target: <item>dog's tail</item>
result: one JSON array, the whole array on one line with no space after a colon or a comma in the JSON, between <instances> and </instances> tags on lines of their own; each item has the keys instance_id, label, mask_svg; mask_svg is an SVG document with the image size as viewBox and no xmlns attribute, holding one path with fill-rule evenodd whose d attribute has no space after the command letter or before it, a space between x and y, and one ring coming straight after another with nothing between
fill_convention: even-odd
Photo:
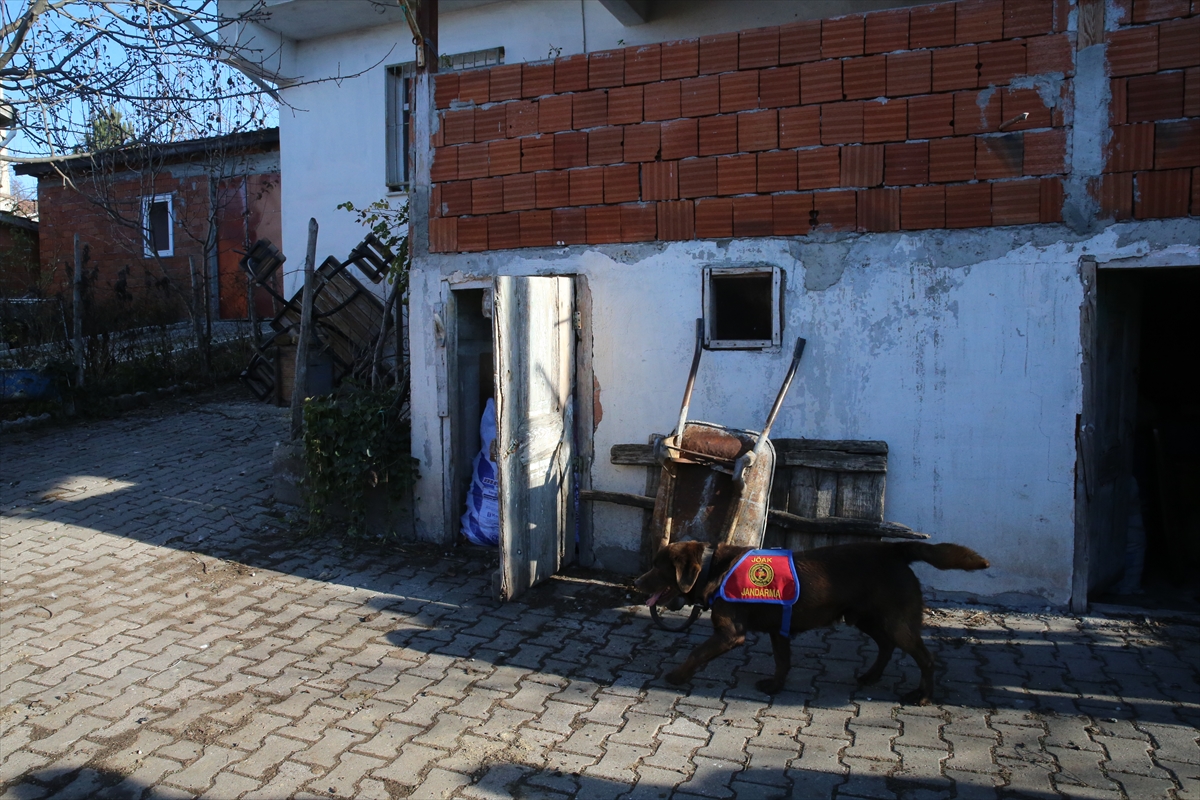
<instances>
[{"instance_id":1,"label":"dog's tail","mask_svg":"<svg viewBox=\"0 0 1200 800\"><path fill-rule=\"evenodd\" d=\"M988 568L989 562L973 550L957 544L949 543L930 544L919 542L903 542L892 545L900 551L902 557L906 562L923 561L940 570L963 570L970 571Z\"/></svg>"}]
</instances>

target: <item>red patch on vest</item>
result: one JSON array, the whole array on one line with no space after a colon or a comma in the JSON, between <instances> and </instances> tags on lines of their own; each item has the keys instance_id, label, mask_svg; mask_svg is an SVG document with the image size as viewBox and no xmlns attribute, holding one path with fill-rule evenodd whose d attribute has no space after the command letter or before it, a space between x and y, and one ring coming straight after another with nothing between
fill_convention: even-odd
<instances>
[{"instance_id":1,"label":"red patch on vest","mask_svg":"<svg viewBox=\"0 0 1200 800\"><path fill-rule=\"evenodd\" d=\"M771 550L753 550L743 555L725 576L717 593L722 599L731 602L753 602L792 605L799 599L799 584L790 550Z\"/></svg>"}]
</instances>

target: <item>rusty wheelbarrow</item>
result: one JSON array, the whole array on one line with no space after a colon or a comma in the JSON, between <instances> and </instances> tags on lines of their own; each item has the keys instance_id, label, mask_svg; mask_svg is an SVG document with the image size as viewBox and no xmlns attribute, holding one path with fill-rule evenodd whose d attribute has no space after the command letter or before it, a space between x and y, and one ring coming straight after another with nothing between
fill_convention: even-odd
<instances>
[{"instance_id":1,"label":"rusty wheelbarrow","mask_svg":"<svg viewBox=\"0 0 1200 800\"><path fill-rule=\"evenodd\" d=\"M703 322L697 319L697 338L678 423L672 434L655 440L655 454L662 471L653 511L654 553L672 541L700 541L715 546L721 543L760 548L767 524L768 506L775 466L775 452L768 436L799 365L806 342L802 337L796 340L792 362L761 432L736 429L710 423L686 419L703 349ZM701 614L702 606L694 605L689 616L669 621L654 605L650 613L659 626L672 631L685 630ZM674 612L683 608L683 598L676 598L667 608Z\"/></svg>"}]
</instances>

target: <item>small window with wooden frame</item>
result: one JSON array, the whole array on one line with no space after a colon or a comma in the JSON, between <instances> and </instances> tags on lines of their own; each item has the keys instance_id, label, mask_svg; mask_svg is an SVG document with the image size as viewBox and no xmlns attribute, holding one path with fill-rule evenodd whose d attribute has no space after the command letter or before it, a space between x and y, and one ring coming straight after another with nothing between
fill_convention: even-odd
<instances>
[{"instance_id":1,"label":"small window with wooden frame","mask_svg":"<svg viewBox=\"0 0 1200 800\"><path fill-rule=\"evenodd\" d=\"M386 71L386 185L389 192L408 192L413 178L412 171L412 140L411 125L413 96L412 91L416 69L415 61L387 66ZM439 67L446 71L458 71L502 64L504 57L504 47L496 47L471 52L440 56Z\"/></svg>"},{"instance_id":2,"label":"small window with wooden frame","mask_svg":"<svg viewBox=\"0 0 1200 800\"><path fill-rule=\"evenodd\" d=\"M144 238L144 254L145 258L160 257L169 257L174 255L174 240L173 229L174 225L173 198L171 194L142 197L142 223Z\"/></svg>"},{"instance_id":3,"label":"small window with wooden frame","mask_svg":"<svg viewBox=\"0 0 1200 800\"><path fill-rule=\"evenodd\" d=\"M780 346L782 341L782 296L783 276L781 268L769 266L748 266L744 267L705 268L703 280L703 306L705 346L710 349L762 349Z\"/></svg>"}]
</instances>

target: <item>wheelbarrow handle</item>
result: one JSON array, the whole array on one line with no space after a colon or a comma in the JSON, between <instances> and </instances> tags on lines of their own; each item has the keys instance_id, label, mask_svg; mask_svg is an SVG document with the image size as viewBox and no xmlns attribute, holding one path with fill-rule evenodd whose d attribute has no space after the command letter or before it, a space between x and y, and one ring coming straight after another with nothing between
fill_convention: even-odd
<instances>
[{"instance_id":1,"label":"wheelbarrow handle","mask_svg":"<svg viewBox=\"0 0 1200 800\"><path fill-rule=\"evenodd\" d=\"M798 337L795 345L793 359L783 383L759 437L760 441L767 438L776 418L796 373L806 345L806 339Z\"/></svg>"},{"instance_id":2,"label":"wheelbarrow handle","mask_svg":"<svg viewBox=\"0 0 1200 800\"><path fill-rule=\"evenodd\" d=\"M675 435L681 437L687 420L688 411L702 353L703 345L703 319L696 319L696 340L693 358L685 390L678 423L675 429Z\"/></svg>"},{"instance_id":3,"label":"wheelbarrow handle","mask_svg":"<svg viewBox=\"0 0 1200 800\"><path fill-rule=\"evenodd\" d=\"M758 437L753 448L735 460L732 472L734 483L740 489L744 484L744 478L746 470L752 467L761 456L768 440L768 436L798 368L806 343L804 338L798 337L795 345L793 359L780 390L761 432Z\"/></svg>"}]
</instances>

